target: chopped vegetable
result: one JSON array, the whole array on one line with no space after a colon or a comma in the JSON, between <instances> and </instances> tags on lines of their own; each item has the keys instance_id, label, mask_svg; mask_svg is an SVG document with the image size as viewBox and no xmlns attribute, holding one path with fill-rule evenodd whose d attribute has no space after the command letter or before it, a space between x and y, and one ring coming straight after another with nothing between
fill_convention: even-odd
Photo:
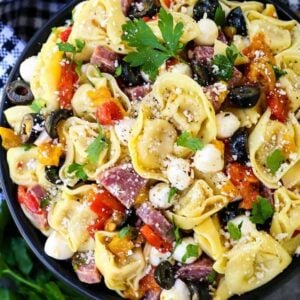
<instances>
[{"instance_id":1,"label":"chopped vegetable","mask_svg":"<svg viewBox=\"0 0 300 300\"><path fill-rule=\"evenodd\" d=\"M123 119L125 113L123 108L120 103L116 100L112 98L113 99L104 102L98 106L96 113L96 118L98 122L102 125L111 125L116 121Z\"/></svg>"},{"instance_id":2,"label":"chopped vegetable","mask_svg":"<svg viewBox=\"0 0 300 300\"><path fill-rule=\"evenodd\" d=\"M163 253L168 252L172 250L172 245L169 243L165 241L148 225L143 225L140 230L140 231L142 234L146 239L149 244L156 248Z\"/></svg>"},{"instance_id":3,"label":"chopped vegetable","mask_svg":"<svg viewBox=\"0 0 300 300\"><path fill-rule=\"evenodd\" d=\"M169 204L177 192L178 190L176 188L172 187L171 188L168 194L168 202Z\"/></svg>"},{"instance_id":4,"label":"chopped vegetable","mask_svg":"<svg viewBox=\"0 0 300 300\"><path fill-rule=\"evenodd\" d=\"M38 113L46 106L46 101L42 99L35 99L30 106L33 111L33 112Z\"/></svg>"},{"instance_id":5,"label":"chopped vegetable","mask_svg":"<svg viewBox=\"0 0 300 300\"><path fill-rule=\"evenodd\" d=\"M276 80L277 80L281 77L287 74L287 72L285 70L281 69L278 67L274 65L272 67L275 73Z\"/></svg>"},{"instance_id":6,"label":"chopped vegetable","mask_svg":"<svg viewBox=\"0 0 300 300\"><path fill-rule=\"evenodd\" d=\"M18 186L17 195L18 201L19 203L24 205L29 211L35 214L42 214L43 212L40 206L40 201L31 193L27 191L27 187L20 185Z\"/></svg>"},{"instance_id":7,"label":"chopped vegetable","mask_svg":"<svg viewBox=\"0 0 300 300\"><path fill-rule=\"evenodd\" d=\"M15 134L15 132L11 129L3 127L0 127L0 134L2 141L2 147L7 150L11 148L20 146L21 144L21 139L19 135Z\"/></svg>"},{"instance_id":8,"label":"chopped vegetable","mask_svg":"<svg viewBox=\"0 0 300 300\"><path fill-rule=\"evenodd\" d=\"M276 173L282 164L284 162L285 158L281 150L277 149L276 149L269 155L268 156L266 161L266 165L273 175Z\"/></svg>"},{"instance_id":9,"label":"chopped vegetable","mask_svg":"<svg viewBox=\"0 0 300 300\"><path fill-rule=\"evenodd\" d=\"M87 156L87 157L89 160L91 162L96 164L99 158L100 153L105 149L108 148L108 143L106 139L104 133L103 135L102 130L97 137L94 140L88 147L86 150Z\"/></svg>"},{"instance_id":10,"label":"chopped vegetable","mask_svg":"<svg viewBox=\"0 0 300 300\"><path fill-rule=\"evenodd\" d=\"M87 94L92 101L95 106L97 106L103 103L103 102L108 100L112 98L112 95L110 89L106 87L99 87L101 88L94 90L96 91L88 91Z\"/></svg>"},{"instance_id":11,"label":"chopped vegetable","mask_svg":"<svg viewBox=\"0 0 300 300\"><path fill-rule=\"evenodd\" d=\"M66 43L72 31L72 27L70 26L68 27L63 31L60 34L60 38L62 41L62 42Z\"/></svg>"},{"instance_id":12,"label":"chopped vegetable","mask_svg":"<svg viewBox=\"0 0 300 300\"><path fill-rule=\"evenodd\" d=\"M57 43L57 44L59 51L68 52L74 54L82 52L82 51L85 46L85 42L79 39L75 39L75 46L70 43L66 42L61 43Z\"/></svg>"},{"instance_id":13,"label":"chopped vegetable","mask_svg":"<svg viewBox=\"0 0 300 300\"><path fill-rule=\"evenodd\" d=\"M177 145L180 146L188 148L194 151L201 150L204 146L204 144L202 140L198 138L194 137L192 137L190 133L186 131L184 131L178 138L176 142Z\"/></svg>"},{"instance_id":14,"label":"chopped vegetable","mask_svg":"<svg viewBox=\"0 0 300 300\"><path fill-rule=\"evenodd\" d=\"M225 12L220 5L219 5L216 10L214 18L215 23L219 26L223 26L225 22Z\"/></svg>"},{"instance_id":15,"label":"chopped vegetable","mask_svg":"<svg viewBox=\"0 0 300 300\"><path fill-rule=\"evenodd\" d=\"M217 272L214 270L212 270L207 276L207 281L211 284L215 282L217 276Z\"/></svg>"},{"instance_id":16,"label":"chopped vegetable","mask_svg":"<svg viewBox=\"0 0 300 300\"><path fill-rule=\"evenodd\" d=\"M242 221L237 227L233 222L229 222L227 225L228 231L230 235L230 237L234 240L238 240L240 239L242 235L241 231Z\"/></svg>"},{"instance_id":17,"label":"chopped vegetable","mask_svg":"<svg viewBox=\"0 0 300 300\"><path fill-rule=\"evenodd\" d=\"M267 103L271 110L272 117L277 120L283 123L287 121L289 110L289 100L287 96L285 91L279 88L275 88L274 90L270 91L267 95Z\"/></svg>"},{"instance_id":18,"label":"chopped vegetable","mask_svg":"<svg viewBox=\"0 0 300 300\"><path fill-rule=\"evenodd\" d=\"M37 159L42 165L49 166L58 166L60 161L60 157L62 156L63 152L63 148L61 144L43 143L39 145L38 144L37 151L38 151L37 155Z\"/></svg>"},{"instance_id":19,"label":"chopped vegetable","mask_svg":"<svg viewBox=\"0 0 300 300\"><path fill-rule=\"evenodd\" d=\"M274 212L274 210L271 204L268 199L258 196L257 198L257 202L253 204L253 208L252 208L250 220L254 223L257 224L264 224L267 220L271 218Z\"/></svg>"},{"instance_id":20,"label":"chopped vegetable","mask_svg":"<svg viewBox=\"0 0 300 300\"><path fill-rule=\"evenodd\" d=\"M97 213L99 211L98 206L100 205L102 209L103 206L111 210L119 211L124 213L125 211L125 207L121 204L117 198L116 198L110 193L107 190L103 189L102 189L94 195L92 202L91 207L92 210Z\"/></svg>"},{"instance_id":21,"label":"chopped vegetable","mask_svg":"<svg viewBox=\"0 0 300 300\"><path fill-rule=\"evenodd\" d=\"M127 42L130 47L135 47L137 51L131 52L125 57L125 61L129 62L132 67L141 66L141 70L150 76L151 81L155 79L158 73L158 69L168 58L175 57L182 50L183 46L179 41L183 33L183 23L177 23L174 28L173 16L167 12L162 8L159 13L159 19L158 23L163 39L162 43L154 34L148 25L143 20L135 19L132 21L128 21L122 26L123 30L122 39Z\"/></svg>"},{"instance_id":22,"label":"chopped vegetable","mask_svg":"<svg viewBox=\"0 0 300 300\"><path fill-rule=\"evenodd\" d=\"M122 74L122 65L118 65L118 67L117 67L115 72L115 76L118 77Z\"/></svg>"},{"instance_id":23,"label":"chopped vegetable","mask_svg":"<svg viewBox=\"0 0 300 300\"><path fill-rule=\"evenodd\" d=\"M186 248L186 252L182 258L182 261L185 263L188 258L193 257L198 257L199 252L199 248L198 245L192 244L188 244Z\"/></svg>"},{"instance_id":24,"label":"chopped vegetable","mask_svg":"<svg viewBox=\"0 0 300 300\"><path fill-rule=\"evenodd\" d=\"M67 172L70 174L74 173L76 177L84 181L88 179L88 177L84 170L84 165L79 164L75 163L72 163L68 168Z\"/></svg>"},{"instance_id":25,"label":"chopped vegetable","mask_svg":"<svg viewBox=\"0 0 300 300\"><path fill-rule=\"evenodd\" d=\"M116 234L108 244L107 246L110 251L121 259L126 259L126 257L131 255L133 254L134 244L130 239L126 238L121 238L117 235Z\"/></svg>"}]
</instances>

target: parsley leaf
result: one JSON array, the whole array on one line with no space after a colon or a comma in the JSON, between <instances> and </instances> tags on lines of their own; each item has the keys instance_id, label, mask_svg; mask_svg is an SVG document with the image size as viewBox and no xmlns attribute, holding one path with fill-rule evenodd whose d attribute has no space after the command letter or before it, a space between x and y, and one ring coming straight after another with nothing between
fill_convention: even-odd
<instances>
[{"instance_id":1,"label":"parsley leaf","mask_svg":"<svg viewBox=\"0 0 300 300\"><path fill-rule=\"evenodd\" d=\"M130 53L123 59L133 67L137 67L140 66L142 71L149 75L150 79L154 80L158 73L158 68L168 59L177 55L179 51L184 47L179 41L183 33L183 23L177 23L174 28L174 22L172 14L170 14L162 8L160 9L158 25L162 35L163 43L158 39L146 22L140 19L129 20L122 26L123 32L122 39L127 42L129 46L136 48L136 51Z\"/></svg>"},{"instance_id":2,"label":"parsley leaf","mask_svg":"<svg viewBox=\"0 0 300 300\"><path fill-rule=\"evenodd\" d=\"M43 108L44 108L46 104L45 100L41 99L36 99L31 103L30 108L34 111L32 112L39 113L42 109Z\"/></svg>"},{"instance_id":3,"label":"parsley leaf","mask_svg":"<svg viewBox=\"0 0 300 300\"><path fill-rule=\"evenodd\" d=\"M68 168L67 172L70 173L75 173L75 176L80 179L84 181L87 180L88 177L84 170L84 165L81 165L76 163L72 163Z\"/></svg>"},{"instance_id":4,"label":"parsley leaf","mask_svg":"<svg viewBox=\"0 0 300 300\"><path fill-rule=\"evenodd\" d=\"M225 22L225 12L220 5L219 5L216 10L215 12L214 19L215 23L219 26L223 26Z\"/></svg>"},{"instance_id":5,"label":"parsley leaf","mask_svg":"<svg viewBox=\"0 0 300 300\"><path fill-rule=\"evenodd\" d=\"M241 237L242 236L241 231L242 221L237 227L233 222L229 222L227 225L228 231L230 235L230 237L234 240L239 240Z\"/></svg>"},{"instance_id":6,"label":"parsley leaf","mask_svg":"<svg viewBox=\"0 0 300 300\"><path fill-rule=\"evenodd\" d=\"M47 207L50 203L50 198L51 197L47 196L41 200L40 207L43 209Z\"/></svg>"},{"instance_id":7,"label":"parsley leaf","mask_svg":"<svg viewBox=\"0 0 300 300\"><path fill-rule=\"evenodd\" d=\"M203 141L201 139L194 137L191 136L189 132L185 131L178 137L178 138L176 142L177 145L180 146L188 148L194 151L200 150L203 149L204 145Z\"/></svg>"},{"instance_id":8,"label":"parsley leaf","mask_svg":"<svg viewBox=\"0 0 300 300\"><path fill-rule=\"evenodd\" d=\"M169 204L177 192L177 189L175 187L171 187L169 192L168 195L168 202Z\"/></svg>"},{"instance_id":9,"label":"parsley leaf","mask_svg":"<svg viewBox=\"0 0 300 300\"><path fill-rule=\"evenodd\" d=\"M276 66L272 65L272 67L274 71L276 79L277 80L282 76L286 75L288 73L284 70L283 70Z\"/></svg>"},{"instance_id":10,"label":"parsley leaf","mask_svg":"<svg viewBox=\"0 0 300 300\"><path fill-rule=\"evenodd\" d=\"M271 154L267 156L266 165L267 167L271 172L274 175L280 167L284 160L285 159L283 154L281 150L277 149L276 148Z\"/></svg>"},{"instance_id":11,"label":"parsley leaf","mask_svg":"<svg viewBox=\"0 0 300 300\"><path fill-rule=\"evenodd\" d=\"M87 157L89 161L93 163L97 163L100 153L106 148L108 147L108 143L103 133L101 131L99 134L94 140L88 147L85 152L89 155Z\"/></svg>"},{"instance_id":12,"label":"parsley leaf","mask_svg":"<svg viewBox=\"0 0 300 300\"><path fill-rule=\"evenodd\" d=\"M118 77L122 74L122 65L118 65L118 66L115 71L115 76Z\"/></svg>"},{"instance_id":13,"label":"parsley leaf","mask_svg":"<svg viewBox=\"0 0 300 300\"><path fill-rule=\"evenodd\" d=\"M263 224L270 218L271 218L274 212L274 210L268 199L258 196L257 198L257 202L253 204L250 220L254 223L257 224Z\"/></svg>"},{"instance_id":14,"label":"parsley leaf","mask_svg":"<svg viewBox=\"0 0 300 300\"><path fill-rule=\"evenodd\" d=\"M23 145L24 151L28 151L33 147L35 146L32 144L25 144Z\"/></svg>"},{"instance_id":15,"label":"parsley leaf","mask_svg":"<svg viewBox=\"0 0 300 300\"><path fill-rule=\"evenodd\" d=\"M186 252L182 258L182 262L186 262L188 258L193 257L198 257L199 253L199 249L198 245L194 244L188 244L186 248Z\"/></svg>"},{"instance_id":16,"label":"parsley leaf","mask_svg":"<svg viewBox=\"0 0 300 300\"><path fill-rule=\"evenodd\" d=\"M214 283L216 279L217 273L215 270L212 270L207 276L207 281L212 284L213 283Z\"/></svg>"},{"instance_id":17,"label":"parsley leaf","mask_svg":"<svg viewBox=\"0 0 300 300\"><path fill-rule=\"evenodd\" d=\"M83 62L81 61L75 62L76 64L76 66L75 71L79 78L81 75L81 70Z\"/></svg>"},{"instance_id":18,"label":"parsley leaf","mask_svg":"<svg viewBox=\"0 0 300 300\"><path fill-rule=\"evenodd\" d=\"M122 228L119 232L119 237L122 238L126 237L129 233L130 235L131 228L128 224L127 226Z\"/></svg>"},{"instance_id":19,"label":"parsley leaf","mask_svg":"<svg viewBox=\"0 0 300 300\"><path fill-rule=\"evenodd\" d=\"M215 55L212 60L213 68L213 73L221 79L224 80L230 80L233 74L234 63L237 57L241 55L238 50L234 44L232 44L226 48L226 55L220 54Z\"/></svg>"},{"instance_id":20,"label":"parsley leaf","mask_svg":"<svg viewBox=\"0 0 300 300\"><path fill-rule=\"evenodd\" d=\"M57 43L57 44L59 51L68 52L75 54L78 53L82 52L82 51L85 46L85 41L83 41L79 39L75 39L75 46L68 42L63 42Z\"/></svg>"},{"instance_id":21,"label":"parsley leaf","mask_svg":"<svg viewBox=\"0 0 300 300\"><path fill-rule=\"evenodd\" d=\"M78 53L82 52L83 48L84 50L85 45L85 41L83 41L79 39L75 39L76 51Z\"/></svg>"}]
</instances>

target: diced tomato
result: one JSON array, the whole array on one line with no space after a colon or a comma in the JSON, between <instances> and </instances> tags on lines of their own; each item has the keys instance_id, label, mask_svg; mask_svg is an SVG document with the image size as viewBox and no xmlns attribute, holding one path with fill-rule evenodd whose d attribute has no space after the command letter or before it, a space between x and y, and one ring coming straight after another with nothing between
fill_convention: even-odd
<instances>
[{"instance_id":1,"label":"diced tomato","mask_svg":"<svg viewBox=\"0 0 300 300\"><path fill-rule=\"evenodd\" d=\"M158 16L156 15L152 17L150 17L146 16L142 18L144 22L148 22L153 21L158 19Z\"/></svg>"},{"instance_id":2,"label":"diced tomato","mask_svg":"<svg viewBox=\"0 0 300 300\"><path fill-rule=\"evenodd\" d=\"M95 212L99 217L103 218L102 217L107 219L111 216L113 211L108 207L102 203L102 202L98 200L100 199L96 199L91 203L90 208L93 212Z\"/></svg>"},{"instance_id":3,"label":"diced tomato","mask_svg":"<svg viewBox=\"0 0 300 300\"><path fill-rule=\"evenodd\" d=\"M283 123L286 122L288 116L289 110L289 100L286 94L283 90L279 88L275 88L275 89L269 92L267 96L267 101L268 105L271 109L272 117L279 121Z\"/></svg>"},{"instance_id":4,"label":"diced tomato","mask_svg":"<svg viewBox=\"0 0 300 300\"><path fill-rule=\"evenodd\" d=\"M146 224L141 227L140 231L142 234L146 239L149 244L156 248L161 252L164 253L168 252L172 250L172 245L169 243L163 240L150 226Z\"/></svg>"},{"instance_id":5,"label":"diced tomato","mask_svg":"<svg viewBox=\"0 0 300 300\"><path fill-rule=\"evenodd\" d=\"M259 181L256 176L255 176L251 167L248 167L236 162L229 164L227 168L227 174L229 175L231 182L235 185L243 199L241 203L241 207L247 209L251 209L254 202L256 202L257 198L259 194Z\"/></svg>"},{"instance_id":6,"label":"diced tomato","mask_svg":"<svg viewBox=\"0 0 300 300\"><path fill-rule=\"evenodd\" d=\"M154 268L152 268L150 272L142 278L139 282L139 290L144 294L152 290L153 291L160 291L161 289L154 277Z\"/></svg>"},{"instance_id":7,"label":"diced tomato","mask_svg":"<svg viewBox=\"0 0 300 300\"><path fill-rule=\"evenodd\" d=\"M173 1L169 0L164 0L165 5L169 8L171 7L171 2Z\"/></svg>"},{"instance_id":8,"label":"diced tomato","mask_svg":"<svg viewBox=\"0 0 300 300\"><path fill-rule=\"evenodd\" d=\"M71 33L72 29L71 25L70 27L67 27L64 31L60 33L60 38L62 42L67 42L68 39Z\"/></svg>"},{"instance_id":9,"label":"diced tomato","mask_svg":"<svg viewBox=\"0 0 300 300\"><path fill-rule=\"evenodd\" d=\"M169 59L166 61L166 69L168 70L172 67L178 63L180 62L175 58L173 57Z\"/></svg>"},{"instance_id":10,"label":"diced tomato","mask_svg":"<svg viewBox=\"0 0 300 300\"><path fill-rule=\"evenodd\" d=\"M76 64L70 62L69 64L65 63L62 65L61 70L61 77L58 86L58 95L59 99L60 107L66 109L71 109L71 100L74 94L76 89L75 85L78 80L78 76L75 70L76 68Z\"/></svg>"},{"instance_id":11,"label":"diced tomato","mask_svg":"<svg viewBox=\"0 0 300 300\"><path fill-rule=\"evenodd\" d=\"M111 125L116 121L123 119L123 114L122 110L118 104L114 101L109 100L105 102L98 106L96 113L96 118L99 123L103 125Z\"/></svg>"},{"instance_id":12,"label":"diced tomato","mask_svg":"<svg viewBox=\"0 0 300 300\"><path fill-rule=\"evenodd\" d=\"M95 232L97 231L104 230L105 225L105 221L106 222L108 218L103 217L99 217L99 218L95 220L95 222L87 227L87 231L88 231L91 237L94 237Z\"/></svg>"},{"instance_id":13,"label":"diced tomato","mask_svg":"<svg viewBox=\"0 0 300 300\"><path fill-rule=\"evenodd\" d=\"M94 199L91 205L91 209L93 210L93 207L96 207L100 205L112 210L115 210L121 212L125 212L125 207L121 204L117 198L116 198L110 193L106 190L104 189L95 194Z\"/></svg>"},{"instance_id":14,"label":"diced tomato","mask_svg":"<svg viewBox=\"0 0 300 300\"><path fill-rule=\"evenodd\" d=\"M40 207L40 201L31 193L27 191L27 187L19 185L18 187L17 194L18 201L19 203L24 205L29 211L35 214L42 214L43 212L41 208Z\"/></svg>"}]
</instances>

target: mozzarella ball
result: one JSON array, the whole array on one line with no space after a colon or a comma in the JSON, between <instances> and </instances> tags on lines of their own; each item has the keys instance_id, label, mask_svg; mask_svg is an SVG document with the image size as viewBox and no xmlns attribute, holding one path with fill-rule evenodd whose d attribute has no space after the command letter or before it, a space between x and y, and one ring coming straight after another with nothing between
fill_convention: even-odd
<instances>
[{"instance_id":1,"label":"mozzarella ball","mask_svg":"<svg viewBox=\"0 0 300 300\"><path fill-rule=\"evenodd\" d=\"M217 137L221 139L228 138L232 136L238 129L240 126L240 122L239 120L233 113L229 112L221 112L216 115L217 131Z\"/></svg>"},{"instance_id":2,"label":"mozzarella ball","mask_svg":"<svg viewBox=\"0 0 300 300\"><path fill-rule=\"evenodd\" d=\"M177 261L183 263L189 264L194 262L201 256L202 252L202 251L199 246L192 237L185 237L187 238L183 238L180 244L176 246L176 247L173 253L173 258ZM191 256L187 255L189 257L185 257L188 253L188 246L190 245L197 246L198 248L198 255L196 256Z\"/></svg>"},{"instance_id":3,"label":"mozzarella ball","mask_svg":"<svg viewBox=\"0 0 300 300\"><path fill-rule=\"evenodd\" d=\"M116 134L118 138L121 142L122 144L127 145L129 140L133 125L134 125L135 121L135 119L125 118L124 119L117 122L114 127L115 129Z\"/></svg>"},{"instance_id":4,"label":"mozzarella ball","mask_svg":"<svg viewBox=\"0 0 300 300\"><path fill-rule=\"evenodd\" d=\"M186 75L190 77L192 77L192 72L191 67L187 64L183 63L180 63L176 64L170 68L170 72L172 73Z\"/></svg>"},{"instance_id":5,"label":"mozzarella ball","mask_svg":"<svg viewBox=\"0 0 300 300\"><path fill-rule=\"evenodd\" d=\"M162 253L155 248L156 247L151 247L151 249L149 255L149 261L152 266L157 266L163 261L168 260L169 257L170 259L171 254L170 252Z\"/></svg>"},{"instance_id":6,"label":"mozzarella ball","mask_svg":"<svg viewBox=\"0 0 300 300\"><path fill-rule=\"evenodd\" d=\"M187 286L182 280L178 279L176 279L176 280L173 287L171 289L167 290L163 289L160 296L160 300L190 300L190 292Z\"/></svg>"},{"instance_id":7,"label":"mozzarella ball","mask_svg":"<svg viewBox=\"0 0 300 300\"><path fill-rule=\"evenodd\" d=\"M222 153L215 145L211 144L206 144L203 149L196 152L194 156L194 165L197 170L204 173L216 172L221 171L224 167L224 161Z\"/></svg>"},{"instance_id":8,"label":"mozzarella ball","mask_svg":"<svg viewBox=\"0 0 300 300\"><path fill-rule=\"evenodd\" d=\"M255 224L251 222L251 221L248 216L242 215L241 215L229 221L231 222L238 227L242 223L240 231L241 229L242 236L246 236L255 231L257 231L256 226Z\"/></svg>"},{"instance_id":9,"label":"mozzarella ball","mask_svg":"<svg viewBox=\"0 0 300 300\"><path fill-rule=\"evenodd\" d=\"M53 231L47 239L44 248L45 253L49 256L55 259L60 260L64 260L68 259L72 257L74 253L70 248L67 242L63 236L59 233L57 231Z\"/></svg>"},{"instance_id":10,"label":"mozzarella ball","mask_svg":"<svg viewBox=\"0 0 300 300\"><path fill-rule=\"evenodd\" d=\"M187 188L192 182L192 173L190 164L188 160L180 158L171 158L169 162L167 168L167 172L166 170L167 177L173 187L177 188L179 190L183 190Z\"/></svg>"},{"instance_id":11,"label":"mozzarella ball","mask_svg":"<svg viewBox=\"0 0 300 300\"><path fill-rule=\"evenodd\" d=\"M33 75L34 70L37 62L37 56L31 56L23 61L20 66L20 75L24 81L28 82L29 83Z\"/></svg>"},{"instance_id":12,"label":"mozzarella ball","mask_svg":"<svg viewBox=\"0 0 300 300\"><path fill-rule=\"evenodd\" d=\"M170 188L168 184L166 183L161 182L152 187L149 191L149 199L153 206L157 208L166 209L172 206L172 200L175 198L173 197L172 197L169 202L169 196Z\"/></svg>"},{"instance_id":13,"label":"mozzarella ball","mask_svg":"<svg viewBox=\"0 0 300 300\"><path fill-rule=\"evenodd\" d=\"M205 45L209 46L214 45L214 43L217 38L219 33L218 28L216 24L213 20L209 19L200 19L197 24L199 28L199 34L197 38L195 40L196 43L200 45Z\"/></svg>"}]
</instances>

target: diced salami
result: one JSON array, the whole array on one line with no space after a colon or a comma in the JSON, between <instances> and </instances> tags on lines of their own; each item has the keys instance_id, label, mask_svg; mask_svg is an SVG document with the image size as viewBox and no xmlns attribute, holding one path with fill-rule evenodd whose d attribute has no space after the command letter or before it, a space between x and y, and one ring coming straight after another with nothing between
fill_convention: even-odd
<instances>
[{"instance_id":1,"label":"diced salami","mask_svg":"<svg viewBox=\"0 0 300 300\"><path fill-rule=\"evenodd\" d=\"M41 201L47 197L47 194L44 188L38 184L33 186L28 189L28 193L30 193L34 196L40 201Z\"/></svg>"},{"instance_id":2,"label":"diced salami","mask_svg":"<svg viewBox=\"0 0 300 300\"><path fill-rule=\"evenodd\" d=\"M196 280L198 281L205 280L211 271L212 273L213 267L212 269L213 264L212 260L208 258L203 258L191 264L188 264L181 267L177 270L176 274L179 278L187 280Z\"/></svg>"},{"instance_id":3,"label":"diced salami","mask_svg":"<svg viewBox=\"0 0 300 300\"><path fill-rule=\"evenodd\" d=\"M27 208L24 204L20 204L22 210L26 216L35 227L41 230L47 230L49 227L47 216L48 214L46 210L42 210L41 213L34 213Z\"/></svg>"},{"instance_id":4,"label":"diced salami","mask_svg":"<svg viewBox=\"0 0 300 300\"><path fill-rule=\"evenodd\" d=\"M190 50L188 54L189 58L197 62L198 63L205 64L211 61L212 58L214 54L214 48L210 46L197 46L192 50Z\"/></svg>"},{"instance_id":5,"label":"diced salami","mask_svg":"<svg viewBox=\"0 0 300 300\"><path fill-rule=\"evenodd\" d=\"M128 12L128 11L133 1L134 0L121 0L121 4L123 13L126 17Z\"/></svg>"},{"instance_id":6,"label":"diced salami","mask_svg":"<svg viewBox=\"0 0 300 300\"><path fill-rule=\"evenodd\" d=\"M227 38L226 37L223 31L221 30L219 30L219 34L217 38L218 40L226 44L228 44Z\"/></svg>"},{"instance_id":7,"label":"diced salami","mask_svg":"<svg viewBox=\"0 0 300 300\"><path fill-rule=\"evenodd\" d=\"M164 239L169 242L172 242L174 239L172 232L173 227L172 225L159 210L156 210L149 202L145 202L147 203L143 203L136 211L136 214L141 218L144 223L148 225L155 231Z\"/></svg>"},{"instance_id":8,"label":"diced salami","mask_svg":"<svg viewBox=\"0 0 300 300\"><path fill-rule=\"evenodd\" d=\"M110 73L114 73L116 69L117 65L118 58L118 54L114 52L108 48L103 46L97 46L94 51L90 60L91 63L97 65L100 69L101 71Z\"/></svg>"},{"instance_id":9,"label":"diced salami","mask_svg":"<svg viewBox=\"0 0 300 300\"><path fill-rule=\"evenodd\" d=\"M220 97L220 92L221 94L223 86L224 86L226 91L226 86L222 84L220 83L215 83L215 84L207 86L208 87L203 87L203 90L207 97L209 101L210 101L214 108L215 112L218 112L220 109L222 104L225 99L225 98Z\"/></svg>"},{"instance_id":10,"label":"diced salami","mask_svg":"<svg viewBox=\"0 0 300 300\"><path fill-rule=\"evenodd\" d=\"M129 97L129 99L133 101L136 100L140 100L145 96L151 91L150 85L148 84L144 85L142 85L134 87L128 87L124 89L125 94Z\"/></svg>"},{"instance_id":11,"label":"diced salami","mask_svg":"<svg viewBox=\"0 0 300 300\"><path fill-rule=\"evenodd\" d=\"M138 175L135 171L132 165L128 163L114 167L103 172L98 179L98 182L102 185L123 204L126 208L130 208L133 205L136 198L141 191L145 187L147 180Z\"/></svg>"},{"instance_id":12,"label":"diced salami","mask_svg":"<svg viewBox=\"0 0 300 300\"><path fill-rule=\"evenodd\" d=\"M235 87L236 86L240 85L243 77L243 75L235 66L233 69L233 73L232 77L228 82L228 87L231 88Z\"/></svg>"}]
</instances>

